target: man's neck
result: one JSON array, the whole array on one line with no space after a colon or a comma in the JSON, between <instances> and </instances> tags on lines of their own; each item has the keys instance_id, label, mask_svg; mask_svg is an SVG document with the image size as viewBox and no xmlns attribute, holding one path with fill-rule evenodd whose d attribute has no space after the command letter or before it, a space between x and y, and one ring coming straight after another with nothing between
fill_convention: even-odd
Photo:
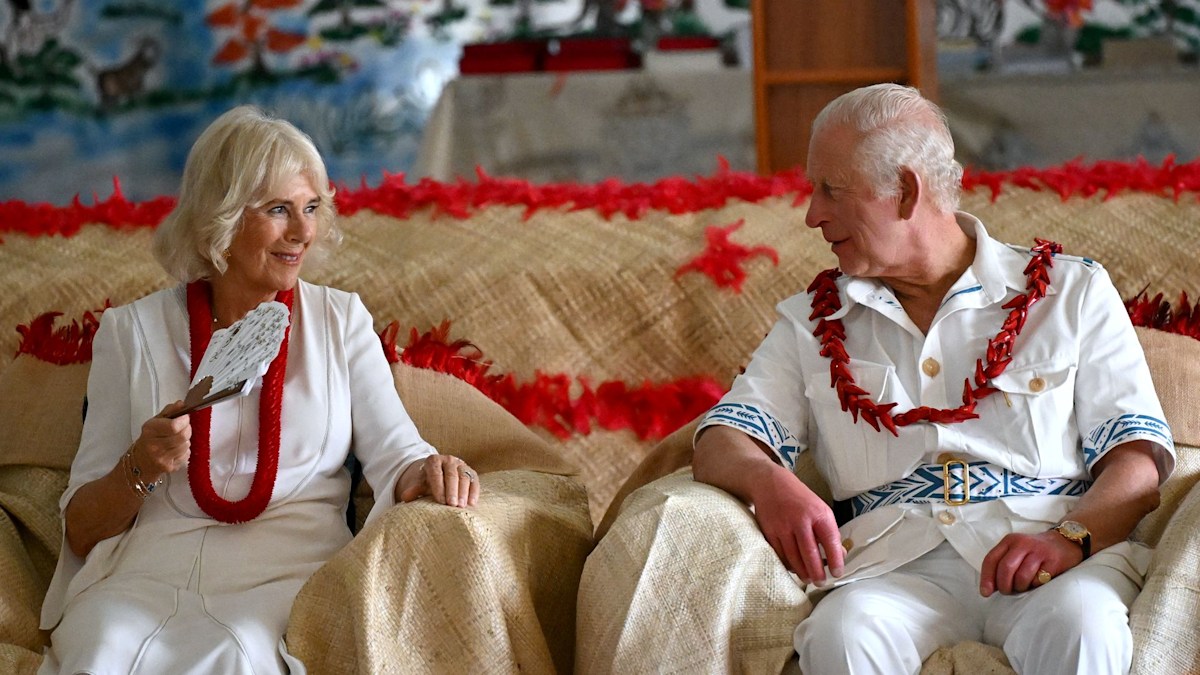
<instances>
[{"instance_id":1,"label":"man's neck","mask_svg":"<svg viewBox=\"0 0 1200 675\"><path fill-rule=\"evenodd\" d=\"M887 277L880 279L889 286L910 317L923 332L927 332L936 313L947 293L974 261L976 241L966 235L951 214L948 221L940 220L923 232L921 245L916 248L920 253L908 267L912 270L911 274Z\"/></svg>"}]
</instances>

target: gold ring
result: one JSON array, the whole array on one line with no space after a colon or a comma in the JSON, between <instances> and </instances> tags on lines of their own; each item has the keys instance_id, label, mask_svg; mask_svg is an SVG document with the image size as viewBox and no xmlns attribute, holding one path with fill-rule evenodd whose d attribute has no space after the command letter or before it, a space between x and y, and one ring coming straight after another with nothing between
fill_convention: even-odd
<instances>
[{"instance_id":1,"label":"gold ring","mask_svg":"<svg viewBox=\"0 0 1200 675\"><path fill-rule=\"evenodd\" d=\"M1048 572L1043 569L1038 571L1036 578L1039 585L1044 585L1048 583L1052 579L1052 575Z\"/></svg>"}]
</instances>

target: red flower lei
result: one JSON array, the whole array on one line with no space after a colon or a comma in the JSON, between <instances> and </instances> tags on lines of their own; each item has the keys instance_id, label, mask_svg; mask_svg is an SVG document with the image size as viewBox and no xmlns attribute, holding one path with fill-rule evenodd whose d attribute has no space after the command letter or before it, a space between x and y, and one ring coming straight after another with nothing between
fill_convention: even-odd
<instances>
[{"instance_id":1,"label":"red flower lei","mask_svg":"<svg viewBox=\"0 0 1200 675\"><path fill-rule=\"evenodd\" d=\"M1045 296L1049 278L1048 269L1053 266L1053 256L1063 251L1059 244L1041 239L1035 239L1036 244L1031 250L1033 257L1023 272L1027 278L1026 291L1004 304L1002 308L1011 310L997 335L988 342L986 360L977 359L973 387L971 377L965 380L962 406L954 409L939 409L923 406L895 415L890 412L897 402L878 404L873 401L870 393L857 386L848 366L849 356L843 343L845 329L841 319L825 319L842 308L836 281L842 272L835 268L820 272L807 289L813 295L809 320L819 319L813 333L821 340L821 355L830 359L831 385L836 391L843 411L849 411L856 424L860 416L878 432L881 425L893 434L898 436L897 428L924 421L942 424L958 423L980 417L974 412L977 401L997 392L988 382L1002 374L1011 361L1014 342L1024 326L1029 309Z\"/></svg>"},{"instance_id":2,"label":"red flower lei","mask_svg":"<svg viewBox=\"0 0 1200 675\"><path fill-rule=\"evenodd\" d=\"M272 496L278 470L283 384L287 360L290 325L285 331L279 352L264 376L260 399L257 466L250 490L246 497L236 502L230 502L217 495L213 487L210 465L210 443L211 407L191 414L192 434L188 476L189 484L197 504L209 516L221 522L232 524L247 522L259 516L266 508ZM187 285L187 302L190 326L191 374L193 378L212 337L212 314L209 283L201 280ZM276 299L286 305L290 315L293 304L293 289L278 292Z\"/></svg>"}]
</instances>

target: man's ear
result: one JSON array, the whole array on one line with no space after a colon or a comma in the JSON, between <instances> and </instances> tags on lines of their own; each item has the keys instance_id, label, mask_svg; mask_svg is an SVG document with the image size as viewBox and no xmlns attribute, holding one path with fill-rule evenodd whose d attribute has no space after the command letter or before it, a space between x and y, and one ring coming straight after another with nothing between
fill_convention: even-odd
<instances>
[{"instance_id":1,"label":"man's ear","mask_svg":"<svg viewBox=\"0 0 1200 675\"><path fill-rule=\"evenodd\" d=\"M909 219L913 217L920 199L924 187L920 177L911 169L905 167L900 170L900 192L898 202L898 216L903 219Z\"/></svg>"}]
</instances>

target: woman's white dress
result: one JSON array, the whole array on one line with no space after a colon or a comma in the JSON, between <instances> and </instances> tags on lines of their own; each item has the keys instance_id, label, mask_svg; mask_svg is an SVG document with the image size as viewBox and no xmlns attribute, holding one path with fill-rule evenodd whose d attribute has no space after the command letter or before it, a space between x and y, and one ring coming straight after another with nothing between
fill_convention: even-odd
<instances>
[{"instance_id":1,"label":"woman's white dress","mask_svg":"<svg viewBox=\"0 0 1200 675\"><path fill-rule=\"evenodd\" d=\"M303 672L303 666L285 652L283 637L292 600L309 576L352 538L345 520L350 480L344 465L352 449L378 499L369 519L393 505L393 488L400 474L413 462L436 452L418 433L395 392L392 376L368 312L356 295L300 282L295 296L284 389L278 478L269 506L257 519L238 525L224 525L202 513L192 497L185 469L168 476L164 485L147 500L129 531L102 541L82 560L65 545L42 610L42 627L55 630L40 673L258 673ZM79 487L108 473L139 434L142 423L187 393L190 369L188 319L184 287L180 286L104 312L94 344L94 357L88 385L88 409L80 448L59 506L64 508ZM250 395L213 406L211 433L211 472L216 493L233 502L247 495L257 462L260 382Z\"/></svg>"}]
</instances>

